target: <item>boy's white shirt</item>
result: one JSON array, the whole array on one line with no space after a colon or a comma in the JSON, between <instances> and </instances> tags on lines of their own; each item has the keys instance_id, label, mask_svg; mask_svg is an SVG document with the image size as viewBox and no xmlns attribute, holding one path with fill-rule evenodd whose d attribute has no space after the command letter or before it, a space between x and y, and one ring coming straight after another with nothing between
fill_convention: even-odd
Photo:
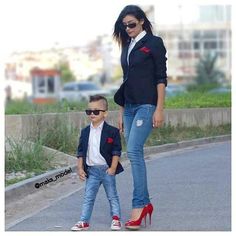
<instances>
[{"instance_id":1,"label":"boy's white shirt","mask_svg":"<svg viewBox=\"0 0 236 236\"><path fill-rule=\"evenodd\" d=\"M103 165L107 164L106 160L104 158L101 154L100 151L100 147L101 135L104 123L104 120L99 126L95 128L92 124L91 122L90 127L90 131L89 138L87 155L86 160L86 164L89 166L99 165Z\"/></svg>"}]
</instances>

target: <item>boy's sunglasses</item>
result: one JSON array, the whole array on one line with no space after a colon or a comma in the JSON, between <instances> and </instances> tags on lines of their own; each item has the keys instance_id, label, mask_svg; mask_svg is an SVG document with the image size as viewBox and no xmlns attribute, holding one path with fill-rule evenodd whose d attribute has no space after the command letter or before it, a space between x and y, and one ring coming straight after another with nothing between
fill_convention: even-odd
<instances>
[{"instance_id":1,"label":"boy's sunglasses","mask_svg":"<svg viewBox=\"0 0 236 236\"><path fill-rule=\"evenodd\" d=\"M137 23L131 23L127 24L123 24L122 26L126 31L127 27L131 29L135 28L137 25Z\"/></svg>"},{"instance_id":2,"label":"boy's sunglasses","mask_svg":"<svg viewBox=\"0 0 236 236\"><path fill-rule=\"evenodd\" d=\"M93 113L95 115L99 115L100 112L104 112L107 110L90 110L89 109L85 110L85 111L87 115L91 115Z\"/></svg>"}]
</instances>

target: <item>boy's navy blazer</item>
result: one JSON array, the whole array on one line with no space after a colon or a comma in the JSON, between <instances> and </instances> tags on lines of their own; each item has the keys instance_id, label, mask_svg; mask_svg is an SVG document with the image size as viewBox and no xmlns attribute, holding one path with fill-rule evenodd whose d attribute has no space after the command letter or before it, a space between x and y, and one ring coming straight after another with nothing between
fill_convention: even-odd
<instances>
[{"instance_id":1,"label":"boy's navy blazer","mask_svg":"<svg viewBox=\"0 0 236 236\"><path fill-rule=\"evenodd\" d=\"M104 122L104 123L101 134L100 148L100 152L106 161L109 167L110 167L112 162L112 158L114 155L119 156L121 156L121 150L122 150L120 134L118 129ZM77 150L77 158L83 158L83 163L85 172L87 173L87 169L88 167L86 163L86 159L88 147L89 138L90 130L90 125L82 129L81 133ZM119 161L117 166L116 173L117 174L118 174L123 171L123 168Z\"/></svg>"}]
</instances>

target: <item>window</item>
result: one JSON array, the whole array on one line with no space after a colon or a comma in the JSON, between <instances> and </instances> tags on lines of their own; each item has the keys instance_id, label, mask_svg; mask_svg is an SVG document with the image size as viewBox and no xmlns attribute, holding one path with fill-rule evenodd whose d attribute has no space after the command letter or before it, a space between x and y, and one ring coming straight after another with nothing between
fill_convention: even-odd
<instances>
[{"instance_id":1,"label":"window","mask_svg":"<svg viewBox=\"0 0 236 236\"><path fill-rule=\"evenodd\" d=\"M196 50L200 49L200 42L194 42L193 44L193 48Z\"/></svg>"},{"instance_id":2,"label":"window","mask_svg":"<svg viewBox=\"0 0 236 236\"><path fill-rule=\"evenodd\" d=\"M222 49L226 49L226 42L222 41L219 41L219 48Z\"/></svg>"},{"instance_id":3,"label":"window","mask_svg":"<svg viewBox=\"0 0 236 236\"><path fill-rule=\"evenodd\" d=\"M63 91L73 91L77 89L75 88L77 87L73 86L73 84L69 84L64 86Z\"/></svg>"},{"instance_id":4,"label":"window","mask_svg":"<svg viewBox=\"0 0 236 236\"><path fill-rule=\"evenodd\" d=\"M45 78L43 77L38 77L38 92L41 93L45 93Z\"/></svg>"},{"instance_id":5,"label":"window","mask_svg":"<svg viewBox=\"0 0 236 236\"><path fill-rule=\"evenodd\" d=\"M98 88L96 85L91 83L92 84L88 83L89 84L84 83L86 84L79 84L78 87L80 91L93 90L97 90Z\"/></svg>"},{"instance_id":6,"label":"window","mask_svg":"<svg viewBox=\"0 0 236 236\"><path fill-rule=\"evenodd\" d=\"M204 42L204 49L216 49L217 47L217 42L211 41L207 42Z\"/></svg>"},{"instance_id":7,"label":"window","mask_svg":"<svg viewBox=\"0 0 236 236\"><path fill-rule=\"evenodd\" d=\"M54 93L54 77L49 77L47 81L48 83L48 93Z\"/></svg>"}]
</instances>

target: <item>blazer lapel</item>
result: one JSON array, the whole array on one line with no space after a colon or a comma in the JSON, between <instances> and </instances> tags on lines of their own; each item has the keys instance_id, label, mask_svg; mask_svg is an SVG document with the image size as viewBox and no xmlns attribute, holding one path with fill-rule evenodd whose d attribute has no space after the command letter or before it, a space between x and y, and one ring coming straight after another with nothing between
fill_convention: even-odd
<instances>
[{"instance_id":1,"label":"blazer lapel","mask_svg":"<svg viewBox=\"0 0 236 236\"><path fill-rule=\"evenodd\" d=\"M107 133L108 125L104 120L104 123L101 135L100 146L100 153L102 149L102 148L106 143L107 137Z\"/></svg>"},{"instance_id":2,"label":"blazer lapel","mask_svg":"<svg viewBox=\"0 0 236 236\"><path fill-rule=\"evenodd\" d=\"M147 34L136 43L132 51L131 52L139 48L145 43L149 36L148 32Z\"/></svg>"},{"instance_id":3,"label":"blazer lapel","mask_svg":"<svg viewBox=\"0 0 236 236\"><path fill-rule=\"evenodd\" d=\"M90 130L90 126L88 126L85 130L84 136L85 134L84 139L84 144L85 146L84 145L85 149L85 154L87 154L88 145L89 139Z\"/></svg>"}]
</instances>

